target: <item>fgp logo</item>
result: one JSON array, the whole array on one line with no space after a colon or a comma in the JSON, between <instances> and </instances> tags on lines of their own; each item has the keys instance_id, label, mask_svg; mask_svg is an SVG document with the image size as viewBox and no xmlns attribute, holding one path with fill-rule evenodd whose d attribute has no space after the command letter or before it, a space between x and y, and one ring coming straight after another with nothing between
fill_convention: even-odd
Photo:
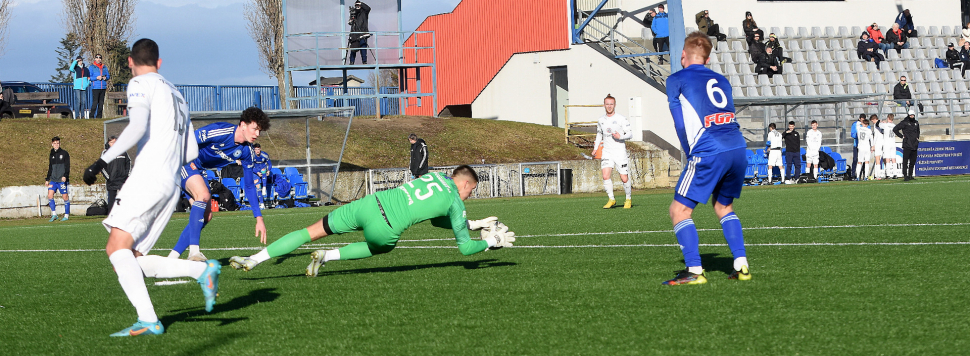
<instances>
[{"instance_id":1,"label":"fgp logo","mask_svg":"<svg viewBox=\"0 0 970 356\"><path fill-rule=\"evenodd\" d=\"M721 125L733 122L735 121L735 114L730 112L726 113L722 113L712 114L705 117L704 124L705 127L709 127L712 125Z\"/></svg>"}]
</instances>

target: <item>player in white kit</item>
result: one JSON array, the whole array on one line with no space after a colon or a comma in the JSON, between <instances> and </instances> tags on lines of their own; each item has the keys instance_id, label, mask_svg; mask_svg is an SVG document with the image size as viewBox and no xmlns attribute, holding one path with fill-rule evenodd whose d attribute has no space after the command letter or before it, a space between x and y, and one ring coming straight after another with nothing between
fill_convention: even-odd
<instances>
[{"instance_id":1,"label":"player in white kit","mask_svg":"<svg viewBox=\"0 0 970 356\"><path fill-rule=\"evenodd\" d=\"M894 114L888 114L885 122L880 124L885 134L884 141L883 154L886 170L886 178L891 178L896 179L899 175L899 169L897 165L896 154L896 137L893 131L895 125L893 122Z\"/></svg>"},{"instance_id":2,"label":"player in white kit","mask_svg":"<svg viewBox=\"0 0 970 356\"><path fill-rule=\"evenodd\" d=\"M768 176L768 183L771 184L773 175L773 168L778 166L780 173L780 180L784 179L785 175L785 170L782 158L782 148L783 138L781 133L777 131L775 123L770 123L766 149L768 150L767 156Z\"/></svg>"},{"instance_id":3,"label":"player in white kit","mask_svg":"<svg viewBox=\"0 0 970 356\"><path fill-rule=\"evenodd\" d=\"M822 139L822 135L818 128L818 124L816 120L811 121L811 129L805 134L807 147L806 150L806 165L813 174L813 177L817 180L818 176L819 152L821 148Z\"/></svg>"},{"instance_id":4,"label":"player in white kit","mask_svg":"<svg viewBox=\"0 0 970 356\"><path fill-rule=\"evenodd\" d=\"M861 120L860 124L857 128L858 150L858 160L856 170L859 174L857 178L858 181L867 180L872 170L871 157L874 150L872 142L872 131L870 128L867 120ZM864 167L868 167L868 170L864 170Z\"/></svg>"},{"instance_id":5,"label":"player in white kit","mask_svg":"<svg viewBox=\"0 0 970 356\"><path fill-rule=\"evenodd\" d=\"M616 203L613 192L612 169L616 168L621 178L626 196L624 208L629 209L632 205L632 199L631 195L632 185L629 181L629 161L625 141L631 138L633 133L630 122L623 116L615 112L615 98L608 94L604 101L605 115L598 119L596 138L594 144L594 157L596 148L603 144L601 167L604 186L609 198L608 202L603 208L608 209L613 207Z\"/></svg>"},{"instance_id":6,"label":"player in white kit","mask_svg":"<svg viewBox=\"0 0 970 356\"><path fill-rule=\"evenodd\" d=\"M883 153L885 132L884 132L877 115L870 115L870 128L873 134L872 138L873 152L872 168L871 170L873 178L879 180L883 179L885 170L882 167L882 159Z\"/></svg>"},{"instance_id":7,"label":"player in white kit","mask_svg":"<svg viewBox=\"0 0 970 356\"><path fill-rule=\"evenodd\" d=\"M164 278L194 277L201 286L206 304L206 311L211 311L215 301L221 264L216 260L201 262L173 259L148 254L164 229L175 208L180 193L178 173L180 167L198 155L198 148L192 136L194 131L189 119L187 106L180 92L157 72L162 60L158 59L158 45L150 39L141 39L133 44L128 62L133 76L127 88L129 123L114 145L84 172L84 182L91 185L108 162L137 144L138 154L130 176L119 192L110 214L102 223L109 233L106 250L119 282L138 315L138 321L133 325L110 336L158 335L165 331L156 315L143 277Z\"/></svg>"}]
</instances>

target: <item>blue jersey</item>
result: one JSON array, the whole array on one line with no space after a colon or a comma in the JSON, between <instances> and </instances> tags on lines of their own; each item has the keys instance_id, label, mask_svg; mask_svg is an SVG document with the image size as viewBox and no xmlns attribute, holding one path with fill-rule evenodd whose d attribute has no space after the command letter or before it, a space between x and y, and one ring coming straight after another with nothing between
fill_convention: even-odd
<instances>
[{"instance_id":1,"label":"blue jersey","mask_svg":"<svg viewBox=\"0 0 970 356\"><path fill-rule=\"evenodd\" d=\"M668 77L667 82L667 94L670 109L682 148L687 156L705 157L740 148L745 148L746 144L735 117L732 89L728 80L724 77L701 65L692 65Z\"/></svg>"},{"instance_id":2,"label":"blue jersey","mask_svg":"<svg viewBox=\"0 0 970 356\"><path fill-rule=\"evenodd\" d=\"M259 155L255 155L254 162L253 171L261 174L264 178L267 174L271 174L271 170L272 168L270 159L268 153L262 150Z\"/></svg>"},{"instance_id":3,"label":"blue jersey","mask_svg":"<svg viewBox=\"0 0 970 356\"><path fill-rule=\"evenodd\" d=\"M210 124L196 130L195 135L199 149L199 154L196 162L200 169L218 169L234 163L237 160L241 161L241 165L245 167L252 167L255 155L249 143L238 144L234 142L236 126L232 124L223 122Z\"/></svg>"}]
</instances>

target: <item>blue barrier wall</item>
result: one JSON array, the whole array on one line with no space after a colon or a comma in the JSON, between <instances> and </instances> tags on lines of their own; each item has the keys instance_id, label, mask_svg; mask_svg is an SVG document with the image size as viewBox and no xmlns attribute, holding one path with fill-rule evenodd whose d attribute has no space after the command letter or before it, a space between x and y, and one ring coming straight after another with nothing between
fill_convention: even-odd
<instances>
[{"instance_id":1,"label":"blue barrier wall","mask_svg":"<svg viewBox=\"0 0 970 356\"><path fill-rule=\"evenodd\" d=\"M253 106L268 110L280 110L278 86L236 86L206 85L175 85L189 104L189 111L238 111ZM375 99L327 99L325 103L326 107L333 107L356 106L355 116L374 116L376 111ZM59 102L66 103L73 107L75 100L72 83L31 83L46 91L59 92ZM381 98L381 115L398 115L400 111L398 99L388 98ZM350 87L346 95L373 95L375 89L371 87ZM315 96L316 87L308 86L295 86L296 96ZM317 108L318 104L316 100L309 99L299 101L300 108ZM338 95L343 92L343 88L321 87L325 95ZM398 87L385 87L380 89L382 94L398 94ZM126 84L116 84L113 91L122 91L126 90ZM92 90L88 90L89 102Z\"/></svg>"}]
</instances>

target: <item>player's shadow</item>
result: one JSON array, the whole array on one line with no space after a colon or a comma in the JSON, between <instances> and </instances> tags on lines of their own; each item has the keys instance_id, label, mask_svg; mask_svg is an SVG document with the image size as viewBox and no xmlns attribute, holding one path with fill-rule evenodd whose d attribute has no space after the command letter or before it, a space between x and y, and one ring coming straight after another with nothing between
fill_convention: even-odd
<instances>
[{"instance_id":1,"label":"player's shadow","mask_svg":"<svg viewBox=\"0 0 970 356\"><path fill-rule=\"evenodd\" d=\"M194 356L207 353L208 351L220 349L220 346L225 345L231 342L235 339L249 335L249 333L239 332L229 333L220 335L202 334L195 335L192 337L199 339L205 339L205 341L191 349L180 352L179 355Z\"/></svg>"},{"instance_id":2,"label":"player's shadow","mask_svg":"<svg viewBox=\"0 0 970 356\"><path fill-rule=\"evenodd\" d=\"M728 275L732 274L734 270L733 264L735 260L731 257L720 257L720 255L711 253L713 254L702 254L701 256L702 264L707 271L719 271L723 272Z\"/></svg>"},{"instance_id":3,"label":"player's shadow","mask_svg":"<svg viewBox=\"0 0 970 356\"><path fill-rule=\"evenodd\" d=\"M242 309L255 304L275 301L280 295L275 288L265 288L251 291L246 295L236 297L226 302L218 300L212 313L206 313L202 307L188 308L173 310L171 311L179 314L165 316L160 319L166 327L174 323L183 322L206 322L217 321L222 326L249 319L248 317L240 318L219 318L209 317L210 315Z\"/></svg>"},{"instance_id":4,"label":"player's shadow","mask_svg":"<svg viewBox=\"0 0 970 356\"><path fill-rule=\"evenodd\" d=\"M282 263L291 258L304 256L308 255L312 253L311 251L304 253L291 253L280 256L274 259L275 260L273 264L277 265ZM225 267L229 266L230 264L229 258L222 258L224 259L219 259L220 263Z\"/></svg>"},{"instance_id":5,"label":"player's shadow","mask_svg":"<svg viewBox=\"0 0 970 356\"><path fill-rule=\"evenodd\" d=\"M440 263L413 265L353 269L351 270L329 271L321 272L317 276L346 275L376 273L388 273L401 272L433 268L460 267L467 269L478 269L485 268L514 266L518 263L510 262L500 262L496 259L484 259L486 260L468 261L459 261ZM285 278L304 277L306 274L295 274L293 275L278 276L255 278L239 278L242 280L255 280Z\"/></svg>"}]
</instances>

